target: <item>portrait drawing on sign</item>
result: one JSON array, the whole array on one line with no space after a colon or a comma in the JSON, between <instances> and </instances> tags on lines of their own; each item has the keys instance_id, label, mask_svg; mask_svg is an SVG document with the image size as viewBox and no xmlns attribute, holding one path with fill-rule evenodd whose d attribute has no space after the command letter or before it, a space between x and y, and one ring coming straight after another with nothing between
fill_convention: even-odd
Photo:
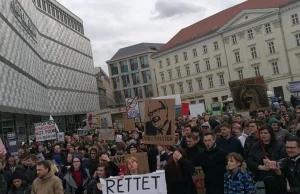
<instances>
[{"instance_id":1,"label":"portrait drawing on sign","mask_svg":"<svg viewBox=\"0 0 300 194\"><path fill-rule=\"evenodd\" d=\"M148 120L146 123L146 127L145 134L148 136L167 135L171 135L172 120L169 120L168 109L167 103L164 101L160 101L152 100L148 102L148 108L147 112Z\"/></svg>"}]
</instances>

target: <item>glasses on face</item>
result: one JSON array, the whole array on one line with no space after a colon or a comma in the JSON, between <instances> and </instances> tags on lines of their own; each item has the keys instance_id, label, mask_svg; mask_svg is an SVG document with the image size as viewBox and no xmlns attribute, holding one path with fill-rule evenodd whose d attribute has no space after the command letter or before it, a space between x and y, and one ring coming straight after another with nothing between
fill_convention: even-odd
<instances>
[{"instance_id":1,"label":"glasses on face","mask_svg":"<svg viewBox=\"0 0 300 194\"><path fill-rule=\"evenodd\" d=\"M163 110L163 108L158 108L154 110L153 111L148 113L148 116L151 117L156 113L160 111L161 110Z\"/></svg>"}]
</instances>

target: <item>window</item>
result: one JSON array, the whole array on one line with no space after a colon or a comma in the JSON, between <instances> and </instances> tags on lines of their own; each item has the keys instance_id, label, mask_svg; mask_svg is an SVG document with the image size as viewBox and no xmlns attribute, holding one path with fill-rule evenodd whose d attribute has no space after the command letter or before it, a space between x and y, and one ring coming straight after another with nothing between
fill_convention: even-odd
<instances>
[{"instance_id":1,"label":"window","mask_svg":"<svg viewBox=\"0 0 300 194\"><path fill-rule=\"evenodd\" d=\"M239 51L235 52L236 63L240 63L241 61L239 52L237 52Z\"/></svg>"},{"instance_id":2,"label":"window","mask_svg":"<svg viewBox=\"0 0 300 194\"><path fill-rule=\"evenodd\" d=\"M151 83L151 71L149 70L145 71L142 72L143 82L146 83Z\"/></svg>"},{"instance_id":3,"label":"window","mask_svg":"<svg viewBox=\"0 0 300 194\"><path fill-rule=\"evenodd\" d=\"M167 97L167 91L166 87L163 87L162 89L165 97L166 95Z\"/></svg>"},{"instance_id":4,"label":"window","mask_svg":"<svg viewBox=\"0 0 300 194\"><path fill-rule=\"evenodd\" d=\"M266 24L265 23L266 34L272 33L271 32L271 27L270 23Z\"/></svg>"},{"instance_id":5,"label":"window","mask_svg":"<svg viewBox=\"0 0 300 194\"><path fill-rule=\"evenodd\" d=\"M148 86L144 86L145 94L146 98L154 97L153 96L152 85L146 85Z\"/></svg>"},{"instance_id":6,"label":"window","mask_svg":"<svg viewBox=\"0 0 300 194\"><path fill-rule=\"evenodd\" d=\"M225 85L224 75L219 75L220 80L220 84L221 86Z\"/></svg>"},{"instance_id":7,"label":"window","mask_svg":"<svg viewBox=\"0 0 300 194\"><path fill-rule=\"evenodd\" d=\"M114 91L115 102L118 106L119 105L124 103L124 99L122 93L122 91Z\"/></svg>"},{"instance_id":8,"label":"window","mask_svg":"<svg viewBox=\"0 0 300 194\"><path fill-rule=\"evenodd\" d=\"M221 58L219 57L216 58L217 64L218 67L222 67L222 65Z\"/></svg>"},{"instance_id":9,"label":"window","mask_svg":"<svg viewBox=\"0 0 300 194\"><path fill-rule=\"evenodd\" d=\"M202 79L198 79L197 82L198 80L198 84L199 90L202 90L203 89L202 80Z\"/></svg>"},{"instance_id":10,"label":"window","mask_svg":"<svg viewBox=\"0 0 300 194\"><path fill-rule=\"evenodd\" d=\"M110 64L111 74L114 75L118 74L118 67L117 63L113 63L115 64Z\"/></svg>"},{"instance_id":11,"label":"window","mask_svg":"<svg viewBox=\"0 0 300 194\"><path fill-rule=\"evenodd\" d=\"M232 38L232 44L237 44L237 42L236 35L233 35Z\"/></svg>"},{"instance_id":12,"label":"window","mask_svg":"<svg viewBox=\"0 0 300 194\"><path fill-rule=\"evenodd\" d=\"M172 80L172 71L171 70L169 71L168 72L170 80Z\"/></svg>"},{"instance_id":13,"label":"window","mask_svg":"<svg viewBox=\"0 0 300 194\"><path fill-rule=\"evenodd\" d=\"M167 66L170 66L170 59L168 57L166 60Z\"/></svg>"},{"instance_id":14,"label":"window","mask_svg":"<svg viewBox=\"0 0 300 194\"><path fill-rule=\"evenodd\" d=\"M165 82L164 73L160 73L161 78L162 82Z\"/></svg>"},{"instance_id":15,"label":"window","mask_svg":"<svg viewBox=\"0 0 300 194\"><path fill-rule=\"evenodd\" d=\"M295 25L299 23L298 16L297 14L294 14L290 17L292 17L292 21L293 25Z\"/></svg>"},{"instance_id":16,"label":"window","mask_svg":"<svg viewBox=\"0 0 300 194\"><path fill-rule=\"evenodd\" d=\"M162 68L162 61L159 61L159 68Z\"/></svg>"},{"instance_id":17,"label":"window","mask_svg":"<svg viewBox=\"0 0 300 194\"><path fill-rule=\"evenodd\" d=\"M180 93L183 94L184 93L183 84L181 83L177 84L179 85Z\"/></svg>"},{"instance_id":18,"label":"window","mask_svg":"<svg viewBox=\"0 0 300 194\"><path fill-rule=\"evenodd\" d=\"M269 42L268 44L270 53L273 54L275 53L275 49L274 42Z\"/></svg>"},{"instance_id":19,"label":"window","mask_svg":"<svg viewBox=\"0 0 300 194\"><path fill-rule=\"evenodd\" d=\"M129 60L130 63L131 71L134 71L139 69L138 66L138 62L136 58L132 59Z\"/></svg>"},{"instance_id":20,"label":"window","mask_svg":"<svg viewBox=\"0 0 300 194\"><path fill-rule=\"evenodd\" d=\"M257 57L256 47L251 47L251 52L253 60L254 58L258 58Z\"/></svg>"},{"instance_id":21,"label":"window","mask_svg":"<svg viewBox=\"0 0 300 194\"><path fill-rule=\"evenodd\" d=\"M188 77L190 75L190 71L189 66L185 66L187 75Z\"/></svg>"},{"instance_id":22,"label":"window","mask_svg":"<svg viewBox=\"0 0 300 194\"><path fill-rule=\"evenodd\" d=\"M175 95L175 92L174 85L172 85L170 86L172 95Z\"/></svg>"},{"instance_id":23,"label":"window","mask_svg":"<svg viewBox=\"0 0 300 194\"><path fill-rule=\"evenodd\" d=\"M41 0L37 0L37 4L40 9L41 7Z\"/></svg>"},{"instance_id":24,"label":"window","mask_svg":"<svg viewBox=\"0 0 300 194\"><path fill-rule=\"evenodd\" d=\"M193 88L191 80L189 83L188 81L189 91L189 92L193 92Z\"/></svg>"},{"instance_id":25,"label":"window","mask_svg":"<svg viewBox=\"0 0 300 194\"><path fill-rule=\"evenodd\" d=\"M207 70L208 70L212 69L210 67L210 62L211 61L207 60L205 61Z\"/></svg>"},{"instance_id":26,"label":"window","mask_svg":"<svg viewBox=\"0 0 300 194\"><path fill-rule=\"evenodd\" d=\"M141 68L148 68L149 67L148 56L144 56L140 57Z\"/></svg>"},{"instance_id":27,"label":"window","mask_svg":"<svg viewBox=\"0 0 300 194\"><path fill-rule=\"evenodd\" d=\"M114 89L119 89L120 87L120 82L119 77L114 77L116 78L112 78L113 86Z\"/></svg>"},{"instance_id":28,"label":"window","mask_svg":"<svg viewBox=\"0 0 300 194\"><path fill-rule=\"evenodd\" d=\"M176 69L177 73L179 79L181 77L181 73L180 68L178 68Z\"/></svg>"},{"instance_id":29,"label":"window","mask_svg":"<svg viewBox=\"0 0 300 194\"><path fill-rule=\"evenodd\" d=\"M275 74L279 74L278 62L273 62L272 64L273 70L274 75Z\"/></svg>"},{"instance_id":30,"label":"window","mask_svg":"<svg viewBox=\"0 0 300 194\"><path fill-rule=\"evenodd\" d=\"M187 52L185 52L183 53L184 57L184 60L188 60Z\"/></svg>"},{"instance_id":31,"label":"window","mask_svg":"<svg viewBox=\"0 0 300 194\"><path fill-rule=\"evenodd\" d=\"M193 53L194 57L197 57L197 50L195 49L193 49Z\"/></svg>"},{"instance_id":32,"label":"window","mask_svg":"<svg viewBox=\"0 0 300 194\"><path fill-rule=\"evenodd\" d=\"M42 1L43 6L43 10L46 11L46 4L45 0Z\"/></svg>"},{"instance_id":33,"label":"window","mask_svg":"<svg viewBox=\"0 0 300 194\"><path fill-rule=\"evenodd\" d=\"M260 71L259 66L255 66L254 68L255 74L255 76L260 76Z\"/></svg>"},{"instance_id":34,"label":"window","mask_svg":"<svg viewBox=\"0 0 300 194\"><path fill-rule=\"evenodd\" d=\"M200 73L200 67L198 63L196 64L195 65L197 74L198 73Z\"/></svg>"},{"instance_id":35,"label":"window","mask_svg":"<svg viewBox=\"0 0 300 194\"><path fill-rule=\"evenodd\" d=\"M212 77L208 77L209 85L210 88L214 87L213 82L213 78Z\"/></svg>"},{"instance_id":36,"label":"window","mask_svg":"<svg viewBox=\"0 0 300 194\"><path fill-rule=\"evenodd\" d=\"M128 68L127 61L121 61L120 64L121 69L121 73L127 73L128 72Z\"/></svg>"},{"instance_id":37,"label":"window","mask_svg":"<svg viewBox=\"0 0 300 194\"><path fill-rule=\"evenodd\" d=\"M244 71L240 70L239 69L238 74L240 80L243 79L243 72Z\"/></svg>"},{"instance_id":38,"label":"window","mask_svg":"<svg viewBox=\"0 0 300 194\"><path fill-rule=\"evenodd\" d=\"M296 34L298 35L295 35L297 44L297 46L300 46L300 34Z\"/></svg>"},{"instance_id":39,"label":"window","mask_svg":"<svg viewBox=\"0 0 300 194\"><path fill-rule=\"evenodd\" d=\"M205 55L208 51L207 50L207 46L205 44L203 47L203 52Z\"/></svg>"},{"instance_id":40,"label":"window","mask_svg":"<svg viewBox=\"0 0 300 194\"><path fill-rule=\"evenodd\" d=\"M129 88L130 89L125 89L124 92L124 97L127 98L131 98L132 97L131 93L131 89Z\"/></svg>"},{"instance_id":41,"label":"window","mask_svg":"<svg viewBox=\"0 0 300 194\"><path fill-rule=\"evenodd\" d=\"M218 42L214 42L214 46L215 50L218 50L219 49L218 44Z\"/></svg>"},{"instance_id":42,"label":"window","mask_svg":"<svg viewBox=\"0 0 300 194\"><path fill-rule=\"evenodd\" d=\"M176 55L174 56L175 60L175 64L176 63L180 62L178 60L178 55Z\"/></svg>"},{"instance_id":43,"label":"window","mask_svg":"<svg viewBox=\"0 0 300 194\"><path fill-rule=\"evenodd\" d=\"M129 87L130 86L130 82L129 75L124 75L126 76L122 76L123 87Z\"/></svg>"},{"instance_id":44,"label":"window","mask_svg":"<svg viewBox=\"0 0 300 194\"><path fill-rule=\"evenodd\" d=\"M132 75L133 85L137 85L141 83L140 80L140 76L138 71L137 73L133 73Z\"/></svg>"},{"instance_id":45,"label":"window","mask_svg":"<svg viewBox=\"0 0 300 194\"><path fill-rule=\"evenodd\" d=\"M143 97L142 88L140 87L135 87L137 88L133 88L135 97L138 97L139 99L143 99Z\"/></svg>"},{"instance_id":46,"label":"window","mask_svg":"<svg viewBox=\"0 0 300 194\"><path fill-rule=\"evenodd\" d=\"M251 29L252 30L248 30L248 39L250 40L254 38L253 35L253 30Z\"/></svg>"}]
</instances>

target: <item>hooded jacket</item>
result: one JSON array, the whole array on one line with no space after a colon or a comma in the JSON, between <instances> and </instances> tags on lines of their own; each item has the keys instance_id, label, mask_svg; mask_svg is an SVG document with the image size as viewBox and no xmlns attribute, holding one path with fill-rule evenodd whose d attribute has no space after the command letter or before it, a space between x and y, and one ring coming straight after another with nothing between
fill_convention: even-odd
<instances>
[{"instance_id":1,"label":"hooded jacket","mask_svg":"<svg viewBox=\"0 0 300 194\"><path fill-rule=\"evenodd\" d=\"M65 193L68 194L74 194L78 188L76 183L72 175L72 174L71 170L68 170L68 171L64 177L64 179L66 182L66 186ZM87 177L84 178L82 185L85 190L89 189L88 188L88 183L90 179L88 178L90 177L88 169L85 169L87 174Z\"/></svg>"},{"instance_id":2,"label":"hooded jacket","mask_svg":"<svg viewBox=\"0 0 300 194\"><path fill-rule=\"evenodd\" d=\"M55 176L53 171L52 170L43 178L36 178L33 183L32 185L32 189L31 194L64 194L62 182L57 176Z\"/></svg>"}]
</instances>

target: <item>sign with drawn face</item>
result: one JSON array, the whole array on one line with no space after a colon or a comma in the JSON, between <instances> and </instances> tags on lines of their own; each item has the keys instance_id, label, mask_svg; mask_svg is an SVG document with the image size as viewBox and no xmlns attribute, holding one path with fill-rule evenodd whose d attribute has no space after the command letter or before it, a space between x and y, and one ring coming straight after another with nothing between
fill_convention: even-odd
<instances>
[{"instance_id":1,"label":"sign with drawn face","mask_svg":"<svg viewBox=\"0 0 300 194\"><path fill-rule=\"evenodd\" d=\"M146 101L145 104L145 132L144 138L145 144L168 145L173 145L175 142L174 138L175 132L175 99L152 99Z\"/></svg>"},{"instance_id":2,"label":"sign with drawn face","mask_svg":"<svg viewBox=\"0 0 300 194\"><path fill-rule=\"evenodd\" d=\"M137 98L127 98L126 101L126 107L127 111L128 119L135 118L140 116L139 105Z\"/></svg>"}]
</instances>

